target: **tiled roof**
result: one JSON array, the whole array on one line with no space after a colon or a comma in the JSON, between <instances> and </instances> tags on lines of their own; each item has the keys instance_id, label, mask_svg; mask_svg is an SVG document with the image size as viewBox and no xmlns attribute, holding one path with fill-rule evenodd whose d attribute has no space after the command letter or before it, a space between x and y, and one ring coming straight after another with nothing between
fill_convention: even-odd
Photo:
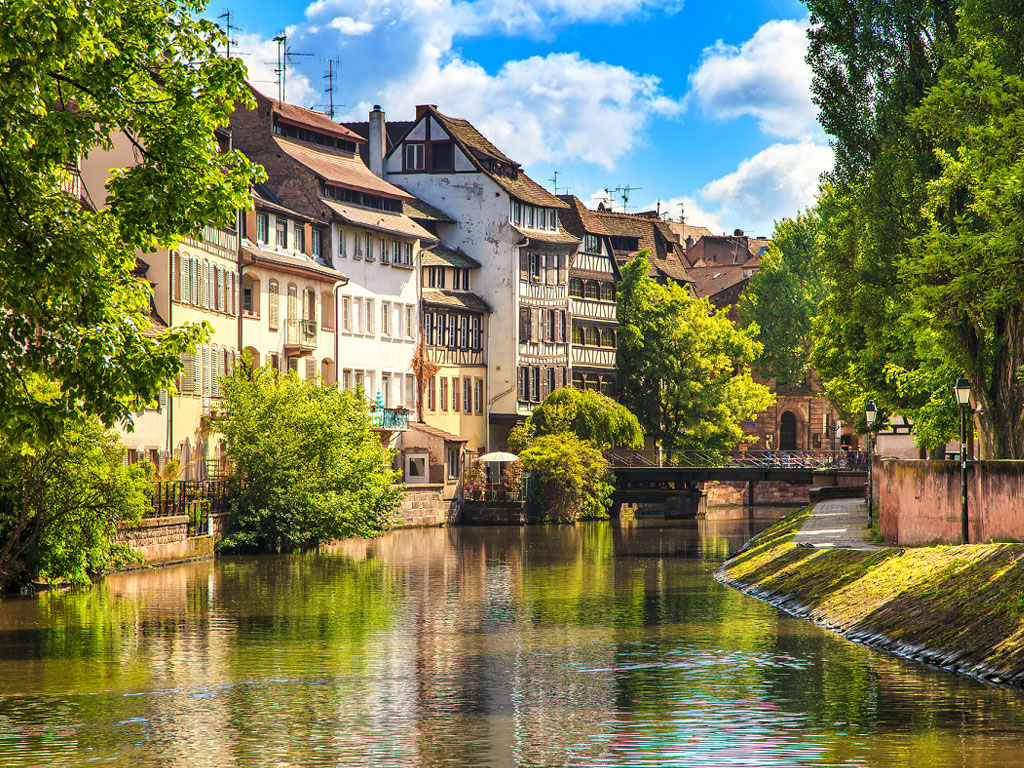
<instances>
[{"instance_id":1,"label":"tiled roof","mask_svg":"<svg viewBox=\"0 0 1024 768\"><path fill-rule=\"evenodd\" d=\"M702 259L707 266L724 266L736 264L747 264L751 266L758 264L760 250L766 245L771 243L767 240L755 240L742 235L734 236L704 236L698 240L691 252L695 258Z\"/></svg>"},{"instance_id":2,"label":"tiled roof","mask_svg":"<svg viewBox=\"0 0 1024 768\"><path fill-rule=\"evenodd\" d=\"M248 263L273 267L280 267L289 271L300 271L322 279L347 282L348 278L341 272L324 264L303 258L270 252L260 248L246 238L243 242L243 251Z\"/></svg>"},{"instance_id":3,"label":"tiled roof","mask_svg":"<svg viewBox=\"0 0 1024 768\"><path fill-rule=\"evenodd\" d=\"M491 308L486 301L474 293L440 289L423 290L422 300L424 304L464 309L477 312L492 312Z\"/></svg>"},{"instance_id":4,"label":"tiled roof","mask_svg":"<svg viewBox=\"0 0 1024 768\"><path fill-rule=\"evenodd\" d=\"M459 250L454 250L440 244L421 250L421 262L423 266L446 266L475 269L483 267L481 263Z\"/></svg>"},{"instance_id":5,"label":"tiled roof","mask_svg":"<svg viewBox=\"0 0 1024 768\"><path fill-rule=\"evenodd\" d=\"M691 237L695 242L705 236L713 236L714 233L708 228L701 226L696 226L674 221L667 221L666 223L671 231L675 234L677 242L684 244L687 237Z\"/></svg>"},{"instance_id":6,"label":"tiled roof","mask_svg":"<svg viewBox=\"0 0 1024 768\"><path fill-rule=\"evenodd\" d=\"M305 144L274 136L274 141L283 152L304 165L326 181L346 187L384 196L403 200L411 197L408 193L381 179L371 172L357 156L318 150Z\"/></svg>"},{"instance_id":7,"label":"tiled roof","mask_svg":"<svg viewBox=\"0 0 1024 768\"><path fill-rule=\"evenodd\" d=\"M744 265L739 265L694 267L688 269L688 274L692 281L696 295L700 298L714 296L744 281Z\"/></svg>"},{"instance_id":8,"label":"tiled roof","mask_svg":"<svg viewBox=\"0 0 1024 768\"><path fill-rule=\"evenodd\" d=\"M370 209L349 205L325 198L320 198L322 202L343 220L349 224L385 232L402 237L415 238L432 242L437 238L410 218L402 214L374 209Z\"/></svg>"},{"instance_id":9,"label":"tiled roof","mask_svg":"<svg viewBox=\"0 0 1024 768\"><path fill-rule=\"evenodd\" d=\"M269 101L274 111L280 119L293 124L306 126L317 131L330 134L357 143L364 141L362 137L344 126L334 121L324 113L279 101L261 94L259 94Z\"/></svg>"},{"instance_id":10,"label":"tiled roof","mask_svg":"<svg viewBox=\"0 0 1024 768\"><path fill-rule=\"evenodd\" d=\"M455 223L454 220L438 209L419 198L413 196L411 200L407 200L403 201L403 212L410 217L416 219L441 223ZM398 187L404 191L404 188Z\"/></svg>"},{"instance_id":11,"label":"tiled roof","mask_svg":"<svg viewBox=\"0 0 1024 768\"><path fill-rule=\"evenodd\" d=\"M291 218L303 221L308 221L320 223L327 223L322 220L296 211L279 203L274 195L262 184L257 184L252 189L252 194L255 206L260 209L272 210L276 213L281 213L285 214Z\"/></svg>"},{"instance_id":12,"label":"tiled roof","mask_svg":"<svg viewBox=\"0 0 1024 768\"><path fill-rule=\"evenodd\" d=\"M385 121L387 141L386 142L385 153L389 152L405 135L416 121ZM346 122L341 124L367 142L359 144L359 152L364 162L369 163L368 143L369 135L369 124L366 120L362 122Z\"/></svg>"},{"instance_id":13,"label":"tiled roof","mask_svg":"<svg viewBox=\"0 0 1024 768\"><path fill-rule=\"evenodd\" d=\"M681 258L681 250L666 223L657 218L656 213L644 214L631 214L599 210L592 212L612 236L636 238L638 244L637 250L615 250L616 261L621 265L633 258L642 250L647 249L651 252L648 260L650 267L649 274L653 277L668 278L680 283L690 282L686 267Z\"/></svg>"},{"instance_id":14,"label":"tiled roof","mask_svg":"<svg viewBox=\"0 0 1024 768\"><path fill-rule=\"evenodd\" d=\"M570 233L580 238L585 234L606 235L610 234L608 230L590 209L588 209L575 195L560 195L559 198L569 206L560 213L560 221Z\"/></svg>"},{"instance_id":15,"label":"tiled roof","mask_svg":"<svg viewBox=\"0 0 1024 768\"><path fill-rule=\"evenodd\" d=\"M427 111L436 118L457 143L475 160L481 164L481 170L510 195L528 204L563 209L568 205L538 184L521 170L521 166L503 153L488 140L467 120L449 117L430 107ZM508 167L517 177L512 178L501 173L492 172L481 162L485 160L497 161Z\"/></svg>"},{"instance_id":16,"label":"tiled roof","mask_svg":"<svg viewBox=\"0 0 1024 768\"><path fill-rule=\"evenodd\" d=\"M467 443L468 439L448 432L439 428L429 425L423 422L410 422L408 427L412 430L418 431L441 439L446 442Z\"/></svg>"},{"instance_id":17,"label":"tiled roof","mask_svg":"<svg viewBox=\"0 0 1024 768\"><path fill-rule=\"evenodd\" d=\"M578 246L581 242L579 238L572 235L565 231L561 226L556 230L527 230L513 225L513 229L526 238L532 243L538 243L556 245L571 245Z\"/></svg>"}]
</instances>

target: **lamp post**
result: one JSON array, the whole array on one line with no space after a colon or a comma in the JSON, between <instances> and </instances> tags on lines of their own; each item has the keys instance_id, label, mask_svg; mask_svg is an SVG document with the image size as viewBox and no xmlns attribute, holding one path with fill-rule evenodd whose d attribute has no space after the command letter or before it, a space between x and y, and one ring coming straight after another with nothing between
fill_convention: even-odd
<instances>
[{"instance_id":1,"label":"lamp post","mask_svg":"<svg viewBox=\"0 0 1024 768\"><path fill-rule=\"evenodd\" d=\"M873 527L873 485L872 462L872 429L877 416L877 410L873 400L869 400L865 405L865 417L868 430L867 438L868 442L868 528Z\"/></svg>"},{"instance_id":2,"label":"lamp post","mask_svg":"<svg viewBox=\"0 0 1024 768\"><path fill-rule=\"evenodd\" d=\"M961 537L963 545L969 543L968 518L967 485L966 429L966 408L969 403L970 393L970 384L964 375L960 375L954 386L954 392L960 411L960 447L961 469Z\"/></svg>"}]
</instances>

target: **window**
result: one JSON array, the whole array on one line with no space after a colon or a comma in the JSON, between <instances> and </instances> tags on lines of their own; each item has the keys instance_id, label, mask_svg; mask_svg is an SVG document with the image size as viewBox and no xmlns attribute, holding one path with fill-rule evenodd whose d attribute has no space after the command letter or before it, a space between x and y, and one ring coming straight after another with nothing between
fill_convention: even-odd
<instances>
[{"instance_id":1,"label":"window","mask_svg":"<svg viewBox=\"0 0 1024 768\"><path fill-rule=\"evenodd\" d=\"M600 299L600 289L598 283L595 281L587 281L585 285L585 297L589 299Z\"/></svg>"},{"instance_id":2,"label":"window","mask_svg":"<svg viewBox=\"0 0 1024 768\"><path fill-rule=\"evenodd\" d=\"M312 255L317 258L322 258L322 235L321 231L317 229L313 229L311 232L311 245Z\"/></svg>"},{"instance_id":3,"label":"window","mask_svg":"<svg viewBox=\"0 0 1024 768\"><path fill-rule=\"evenodd\" d=\"M555 310L547 310L547 339L550 343L556 341L556 314Z\"/></svg>"},{"instance_id":4,"label":"window","mask_svg":"<svg viewBox=\"0 0 1024 768\"><path fill-rule=\"evenodd\" d=\"M297 224L294 229L294 251L305 253L305 231L304 226Z\"/></svg>"},{"instance_id":5,"label":"window","mask_svg":"<svg viewBox=\"0 0 1024 768\"><path fill-rule=\"evenodd\" d=\"M580 373L574 373L572 377L572 385L574 389L581 390L584 388L584 384L583 375Z\"/></svg>"},{"instance_id":6,"label":"window","mask_svg":"<svg viewBox=\"0 0 1024 768\"><path fill-rule=\"evenodd\" d=\"M530 385L530 390L531 400L535 401L535 402L540 400L540 368L538 367L531 368Z\"/></svg>"},{"instance_id":7,"label":"window","mask_svg":"<svg viewBox=\"0 0 1024 768\"><path fill-rule=\"evenodd\" d=\"M541 256L537 253L529 253L530 269L530 276L532 281L537 282L541 281Z\"/></svg>"},{"instance_id":8,"label":"window","mask_svg":"<svg viewBox=\"0 0 1024 768\"><path fill-rule=\"evenodd\" d=\"M418 171L424 169L424 143L417 143L407 142L405 145L405 170L410 171Z\"/></svg>"},{"instance_id":9,"label":"window","mask_svg":"<svg viewBox=\"0 0 1024 768\"><path fill-rule=\"evenodd\" d=\"M405 404L407 408L413 409L416 405L416 391L415 378L411 375L407 375L405 378Z\"/></svg>"},{"instance_id":10,"label":"window","mask_svg":"<svg viewBox=\"0 0 1024 768\"><path fill-rule=\"evenodd\" d=\"M447 450L448 464L448 479L456 479L460 477L460 448L450 448Z\"/></svg>"},{"instance_id":11,"label":"window","mask_svg":"<svg viewBox=\"0 0 1024 768\"><path fill-rule=\"evenodd\" d=\"M556 388L555 373L555 369L550 367L547 371L547 392L554 392Z\"/></svg>"},{"instance_id":12,"label":"window","mask_svg":"<svg viewBox=\"0 0 1024 768\"><path fill-rule=\"evenodd\" d=\"M354 232L353 235L353 259L362 259L363 255L363 240L358 232Z\"/></svg>"},{"instance_id":13,"label":"window","mask_svg":"<svg viewBox=\"0 0 1024 768\"><path fill-rule=\"evenodd\" d=\"M527 206L526 211L526 226L532 228L535 226L535 209L531 206Z\"/></svg>"},{"instance_id":14,"label":"window","mask_svg":"<svg viewBox=\"0 0 1024 768\"><path fill-rule=\"evenodd\" d=\"M571 278L569 281L569 294L570 296L582 298L584 294L583 281L578 278Z\"/></svg>"},{"instance_id":15,"label":"window","mask_svg":"<svg viewBox=\"0 0 1024 768\"><path fill-rule=\"evenodd\" d=\"M404 330L406 338L412 339L414 336L414 323L413 308L410 304L405 307L405 323Z\"/></svg>"},{"instance_id":16,"label":"window","mask_svg":"<svg viewBox=\"0 0 1024 768\"><path fill-rule=\"evenodd\" d=\"M537 224L538 229L546 229L546 218L547 210L543 208L539 208L537 212L538 219Z\"/></svg>"},{"instance_id":17,"label":"window","mask_svg":"<svg viewBox=\"0 0 1024 768\"><path fill-rule=\"evenodd\" d=\"M373 261L372 250L372 235L369 233L365 233L365 252L364 256L366 261Z\"/></svg>"},{"instance_id":18,"label":"window","mask_svg":"<svg viewBox=\"0 0 1024 768\"><path fill-rule=\"evenodd\" d=\"M403 264L406 266L412 266L413 248L413 244L410 242L404 243Z\"/></svg>"},{"instance_id":19,"label":"window","mask_svg":"<svg viewBox=\"0 0 1024 768\"><path fill-rule=\"evenodd\" d=\"M600 253L601 251L599 238L595 235L587 234L584 237L584 246L583 250L593 253Z\"/></svg>"},{"instance_id":20,"label":"window","mask_svg":"<svg viewBox=\"0 0 1024 768\"><path fill-rule=\"evenodd\" d=\"M459 347L465 349L469 348L470 344L469 331L469 317L465 315L460 315L459 320Z\"/></svg>"},{"instance_id":21,"label":"window","mask_svg":"<svg viewBox=\"0 0 1024 768\"><path fill-rule=\"evenodd\" d=\"M352 369L344 369L342 373L342 385L343 389L348 390L352 389Z\"/></svg>"},{"instance_id":22,"label":"window","mask_svg":"<svg viewBox=\"0 0 1024 768\"><path fill-rule=\"evenodd\" d=\"M399 265L401 257L401 243L397 240L392 240L392 262Z\"/></svg>"},{"instance_id":23,"label":"window","mask_svg":"<svg viewBox=\"0 0 1024 768\"><path fill-rule=\"evenodd\" d=\"M474 402L475 412L480 415L483 411L483 383L481 379L476 379L474 382Z\"/></svg>"},{"instance_id":24,"label":"window","mask_svg":"<svg viewBox=\"0 0 1024 768\"><path fill-rule=\"evenodd\" d=\"M290 284L287 289L287 311L286 318L290 320L293 319L298 319L298 301L297 286Z\"/></svg>"},{"instance_id":25,"label":"window","mask_svg":"<svg viewBox=\"0 0 1024 768\"><path fill-rule=\"evenodd\" d=\"M347 258L348 254L346 236L345 231L339 228L337 231L339 252L339 258ZM317 240L314 236L314 242ZM358 243L358 238L356 238L356 239Z\"/></svg>"},{"instance_id":26,"label":"window","mask_svg":"<svg viewBox=\"0 0 1024 768\"><path fill-rule=\"evenodd\" d=\"M266 214L258 214L256 218L257 228L257 242L265 244L269 242L269 216Z\"/></svg>"},{"instance_id":27,"label":"window","mask_svg":"<svg viewBox=\"0 0 1024 768\"><path fill-rule=\"evenodd\" d=\"M383 237L380 240L380 264L389 264L391 261L391 255L389 251L386 246L386 242Z\"/></svg>"},{"instance_id":28,"label":"window","mask_svg":"<svg viewBox=\"0 0 1024 768\"><path fill-rule=\"evenodd\" d=\"M458 335L457 316L451 315L448 319L448 346L453 348L458 346Z\"/></svg>"},{"instance_id":29,"label":"window","mask_svg":"<svg viewBox=\"0 0 1024 768\"><path fill-rule=\"evenodd\" d=\"M521 367L519 371L520 372L519 383L519 397L520 401L529 401L530 385L530 369L526 367Z\"/></svg>"},{"instance_id":30,"label":"window","mask_svg":"<svg viewBox=\"0 0 1024 768\"><path fill-rule=\"evenodd\" d=\"M471 349L478 350L482 349L482 316L474 315L471 321L472 326L471 331Z\"/></svg>"},{"instance_id":31,"label":"window","mask_svg":"<svg viewBox=\"0 0 1024 768\"><path fill-rule=\"evenodd\" d=\"M382 335L389 336L391 335L391 302L381 302L382 316L382 322L381 329Z\"/></svg>"},{"instance_id":32,"label":"window","mask_svg":"<svg viewBox=\"0 0 1024 768\"><path fill-rule=\"evenodd\" d=\"M614 329L604 328L601 331L601 346L606 347L614 347L616 346Z\"/></svg>"},{"instance_id":33,"label":"window","mask_svg":"<svg viewBox=\"0 0 1024 768\"><path fill-rule=\"evenodd\" d=\"M600 337L598 329L593 327L589 327L585 329L586 346L600 346Z\"/></svg>"},{"instance_id":34,"label":"window","mask_svg":"<svg viewBox=\"0 0 1024 768\"><path fill-rule=\"evenodd\" d=\"M426 312L424 315L424 332L425 344L433 346L435 343L435 314L432 312Z\"/></svg>"},{"instance_id":35,"label":"window","mask_svg":"<svg viewBox=\"0 0 1024 768\"><path fill-rule=\"evenodd\" d=\"M365 301L365 309L366 325L365 332L371 335L375 334L374 316L374 300L368 297Z\"/></svg>"},{"instance_id":36,"label":"window","mask_svg":"<svg viewBox=\"0 0 1024 768\"><path fill-rule=\"evenodd\" d=\"M287 238L288 224L287 220L282 219L278 219L276 223L276 244L279 249L287 249Z\"/></svg>"},{"instance_id":37,"label":"window","mask_svg":"<svg viewBox=\"0 0 1024 768\"><path fill-rule=\"evenodd\" d=\"M449 171L453 169L453 147L451 142L432 142L432 166L434 171Z\"/></svg>"},{"instance_id":38,"label":"window","mask_svg":"<svg viewBox=\"0 0 1024 768\"><path fill-rule=\"evenodd\" d=\"M574 344L580 345L584 345L584 332L582 327L578 326L573 326L573 335L572 340Z\"/></svg>"},{"instance_id":39,"label":"window","mask_svg":"<svg viewBox=\"0 0 1024 768\"><path fill-rule=\"evenodd\" d=\"M317 317L317 313L316 292L308 288L303 291L303 319L316 322Z\"/></svg>"},{"instance_id":40,"label":"window","mask_svg":"<svg viewBox=\"0 0 1024 768\"><path fill-rule=\"evenodd\" d=\"M453 377L451 381L452 397L452 410L455 414L461 411L460 402L460 390L458 377Z\"/></svg>"},{"instance_id":41,"label":"window","mask_svg":"<svg viewBox=\"0 0 1024 768\"><path fill-rule=\"evenodd\" d=\"M468 414L472 412L472 380L468 377L463 378L463 411Z\"/></svg>"},{"instance_id":42,"label":"window","mask_svg":"<svg viewBox=\"0 0 1024 768\"><path fill-rule=\"evenodd\" d=\"M440 411L448 411L448 378L442 376L440 379Z\"/></svg>"},{"instance_id":43,"label":"window","mask_svg":"<svg viewBox=\"0 0 1024 768\"><path fill-rule=\"evenodd\" d=\"M517 201L512 201L512 219L515 224L520 224L522 217L522 204Z\"/></svg>"},{"instance_id":44,"label":"window","mask_svg":"<svg viewBox=\"0 0 1024 768\"><path fill-rule=\"evenodd\" d=\"M614 302L616 299L615 287L613 283L606 282L601 284L600 292L601 294L601 299L604 301Z\"/></svg>"},{"instance_id":45,"label":"window","mask_svg":"<svg viewBox=\"0 0 1024 768\"><path fill-rule=\"evenodd\" d=\"M268 299L269 303L268 312L268 324L270 329L276 329L279 324L279 284L275 281L270 281L268 288Z\"/></svg>"},{"instance_id":46,"label":"window","mask_svg":"<svg viewBox=\"0 0 1024 768\"><path fill-rule=\"evenodd\" d=\"M342 329L347 332L352 332L352 302L351 298L347 296L343 296L341 300L342 312Z\"/></svg>"}]
</instances>

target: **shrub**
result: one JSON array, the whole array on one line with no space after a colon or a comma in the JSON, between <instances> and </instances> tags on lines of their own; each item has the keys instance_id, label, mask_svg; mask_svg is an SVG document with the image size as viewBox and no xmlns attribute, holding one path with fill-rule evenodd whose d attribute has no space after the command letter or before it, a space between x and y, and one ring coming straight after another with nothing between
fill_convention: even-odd
<instances>
[{"instance_id":1,"label":"shrub","mask_svg":"<svg viewBox=\"0 0 1024 768\"><path fill-rule=\"evenodd\" d=\"M612 489L612 475L607 461L594 443L581 439L571 432L538 436L520 456L523 468L532 475L534 496L540 508L542 518L551 521L572 521L585 518L606 518Z\"/></svg>"}]
</instances>

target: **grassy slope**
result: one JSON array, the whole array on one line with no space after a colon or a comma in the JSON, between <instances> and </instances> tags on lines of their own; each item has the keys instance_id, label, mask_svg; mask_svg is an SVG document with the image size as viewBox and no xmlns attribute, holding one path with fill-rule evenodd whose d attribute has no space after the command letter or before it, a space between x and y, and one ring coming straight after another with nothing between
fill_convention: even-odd
<instances>
[{"instance_id":1,"label":"grassy slope","mask_svg":"<svg viewBox=\"0 0 1024 768\"><path fill-rule=\"evenodd\" d=\"M882 648L978 676L1024 684L1024 544L1000 544L861 551L799 548L790 541L809 513L809 508L788 516L751 541L747 549L726 563L717 574L720 580L850 637Z\"/></svg>"}]
</instances>

